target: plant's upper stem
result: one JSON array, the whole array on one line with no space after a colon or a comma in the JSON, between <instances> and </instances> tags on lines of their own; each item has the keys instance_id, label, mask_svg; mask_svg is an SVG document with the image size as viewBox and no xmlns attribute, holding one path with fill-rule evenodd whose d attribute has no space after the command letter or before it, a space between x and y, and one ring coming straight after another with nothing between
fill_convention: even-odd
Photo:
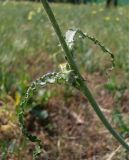
<instances>
[{"instance_id":1,"label":"plant's upper stem","mask_svg":"<svg viewBox=\"0 0 129 160\"><path fill-rule=\"evenodd\" d=\"M75 73L78 77L78 83L80 84L80 88L84 95L86 96L92 107L98 116L105 126L109 131L120 143L127 151L129 151L129 147L128 145L124 140L112 127L100 109L96 101L90 91L88 87L87 86L86 82L84 82L82 77L75 62L69 49L63 36L58 24L50 7L47 1L48 0L41 0L41 1L48 16L56 33L59 40L66 56L69 64L71 68Z\"/></svg>"}]
</instances>

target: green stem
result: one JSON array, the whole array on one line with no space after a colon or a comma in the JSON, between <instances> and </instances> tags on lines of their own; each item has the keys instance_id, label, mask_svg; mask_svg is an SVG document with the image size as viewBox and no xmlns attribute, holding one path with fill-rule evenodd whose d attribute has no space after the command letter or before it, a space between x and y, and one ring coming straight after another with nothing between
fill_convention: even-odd
<instances>
[{"instance_id":1,"label":"green stem","mask_svg":"<svg viewBox=\"0 0 129 160\"><path fill-rule=\"evenodd\" d=\"M100 109L96 101L92 95L85 82L84 82L82 77L75 62L74 61L74 60L69 49L63 36L58 24L50 7L47 1L48 0L41 0L41 1L48 16L56 33L59 40L64 51L67 58L69 64L72 70L74 70L75 74L79 77L79 79L78 81L81 87L81 89L83 93L87 98L94 110L98 116L105 126L110 132L120 143L127 151L129 151L129 147L127 143L124 140L112 127Z\"/></svg>"}]
</instances>

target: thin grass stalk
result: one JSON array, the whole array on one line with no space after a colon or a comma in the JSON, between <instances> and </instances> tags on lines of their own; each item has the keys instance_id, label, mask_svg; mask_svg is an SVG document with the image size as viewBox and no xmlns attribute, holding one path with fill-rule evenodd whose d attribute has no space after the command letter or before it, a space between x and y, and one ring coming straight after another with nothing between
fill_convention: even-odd
<instances>
[{"instance_id":1,"label":"thin grass stalk","mask_svg":"<svg viewBox=\"0 0 129 160\"><path fill-rule=\"evenodd\" d=\"M84 81L73 58L69 49L63 36L59 26L52 11L50 6L49 5L47 0L41 0L43 6L50 20L60 42L63 49L68 62L71 68L74 72L78 78L77 80L80 85L80 88L83 93L87 98L91 105L94 110L104 125L109 131L119 142L128 152L129 150L129 146L120 135L119 133L114 130L102 112L99 107L99 106L91 93L88 87L87 86L86 82L84 82Z\"/></svg>"}]
</instances>

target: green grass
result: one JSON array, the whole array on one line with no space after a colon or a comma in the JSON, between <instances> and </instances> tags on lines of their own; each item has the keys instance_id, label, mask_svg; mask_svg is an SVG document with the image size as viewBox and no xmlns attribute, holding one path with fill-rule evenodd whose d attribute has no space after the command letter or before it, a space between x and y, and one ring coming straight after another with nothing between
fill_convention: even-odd
<instances>
[{"instance_id":1,"label":"green grass","mask_svg":"<svg viewBox=\"0 0 129 160\"><path fill-rule=\"evenodd\" d=\"M17 81L24 79L29 79L29 73L27 73L28 65L26 61L32 57L44 56L44 53L46 53L53 58L54 57L59 63L65 60L58 53L62 52L58 45L58 41L45 13L42 8L41 4L31 3L26 2L22 3L11 2L3 3L1 1L0 6L0 70L0 80L3 82L2 78L5 76L13 81ZM53 4L52 7L63 32L64 33L70 28L78 28L98 38L102 42L115 54L116 58L116 64L117 68L123 71L124 69L124 75L128 72L129 68L129 54L128 35L129 25L127 22L129 19L129 6L119 7L116 9L105 9L105 6L103 4L95 5L69 5ZM82 45L80 43L77 47L77 54L80 59L81 64L83 64L83 69L93 72L94 71L99 70L103 67L105 62L108 61L100 50L87 41ZM85 58L82 62L81 57ZM42 67L40 74L43 70ZM11 72L10 70L16 70ZM10 74L13 72L13 75ZM15 82L8 82L13 83Z\"/></svg>"},{"instance_id":2,"label":"green grass","mask_svg":"<svg viewBox=\"0 0 129 160\"><path fill-rule=\"evenodd\" d=\"M65 61L61 53L62 51L59 45L59 43L55 34L40 3L20 2L10 2L4 3L0 2L0 99L6 103L7 103L6 97L10 96L14 102L18 105L20 97L24 94L26 89L31 81L35 79L44 73L48 71L56 71L58 64L59 64ZM129 87L127 86L129 77L128 73L129 69L129 47L128 43L129 23L129 5L125 6L121 6L117 8L106 9L104 4L92 5L82 5L58 4L52 4L52 7L63 32L65 34L66 31L71 28L78 28L84 32L86 32L100 40L102 42L114 53L116 62L116 67L114 71L111 76L111 79L108 84L105 85L105 88L110 91L114 95L116 91L122 96L120 89L124 87L125 89ZM102 53L100 49L87 40L82 44L80 39L76 47L77 51L76 52L79 66L84 75L88 72L92 73L95 72L101 72L102 75L105 68L110 64L110 57L108 58L106 54ZM37 99L39 100L35 102L39 104L41 100Z\"/></svg>"},{"instance_id":3,"label":"green grass","mask_svg":"<svg viewBox=\"0 0 129 160\"><path fill-rule=\"evenodd\" d=\"M24 58L29 54L29 55L38 53L46 50L47 52L52 53L58 50L57 43L53 30L42 8L41 4L29 3L9 3L9 2L4 5L0 2L0 14L1 12L0 21L0 27L1 49L1 54L3 62L6 63L10 61L15 61L14 54L16 58L20 56ZM54 11L56 16L63 31L64 32L70 28L79 28L84 31L94 35L107 45L114 53L119 52L127 54L128 49L127 34L129 27L127 22L129 18L128 6L124 7L119 7L116 9L106 10L103 5L95 5L91 6L83 5L78 6L55 4L57 5L53 5ZM32 20L28 20L29 17Z\"/></svg>"}]
</instances>

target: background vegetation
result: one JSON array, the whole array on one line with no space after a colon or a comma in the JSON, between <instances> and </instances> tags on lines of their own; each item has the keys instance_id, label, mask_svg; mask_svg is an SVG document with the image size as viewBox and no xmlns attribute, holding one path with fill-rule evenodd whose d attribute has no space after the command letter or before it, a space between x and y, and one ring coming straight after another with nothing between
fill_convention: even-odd
<instances>
[{"instance_id":1,"label":"background vegetation","mask_svg":"<svg viewBox=\"0 0 129 160\"><path fill-rule=\"evenodd\" d=\"M19 128L17 117L17 112L19 103L26 90L31 82L43 74L49 71L58 70L59 64L65 62L60 46L54 32L40 3L22 2L15 2L5 1L0 3L0 144L0 158L11 159L31 159L32 154L33 144L27 142L23 137ZM110 66L110 58L104 54L94 45L88 41L77 41L76 50L77 57L81 72L87 81L102 109L116 129L120 132L123 137L127 138L129 129L128 127L129 97L128 85L129 77L129 52L128 37L129 23L127 23L129 19L129 6L120 6L116 8L105 9L105 3L83 5L61 4L55 3L52 7L59 23L64 34L70 28L78 28L96 37L106 45L115 55L116 67L108 79L105 73L106 67ZM37 135L44 141L47 152L47 156L55 158L52 159L68 159L72 160L85 159L89 159L94 156L98 159L108 157L111 152L118 146L117 142L112 139L98 120L92 110L91 110L87 101L79 92L74 91L66 86L61 88L56 87L44 88L37 92L34 98L30 99L26 113L26 124L29 130ZM85 111L85 106L88 109Z\"/></svg>"}]
</instances>

